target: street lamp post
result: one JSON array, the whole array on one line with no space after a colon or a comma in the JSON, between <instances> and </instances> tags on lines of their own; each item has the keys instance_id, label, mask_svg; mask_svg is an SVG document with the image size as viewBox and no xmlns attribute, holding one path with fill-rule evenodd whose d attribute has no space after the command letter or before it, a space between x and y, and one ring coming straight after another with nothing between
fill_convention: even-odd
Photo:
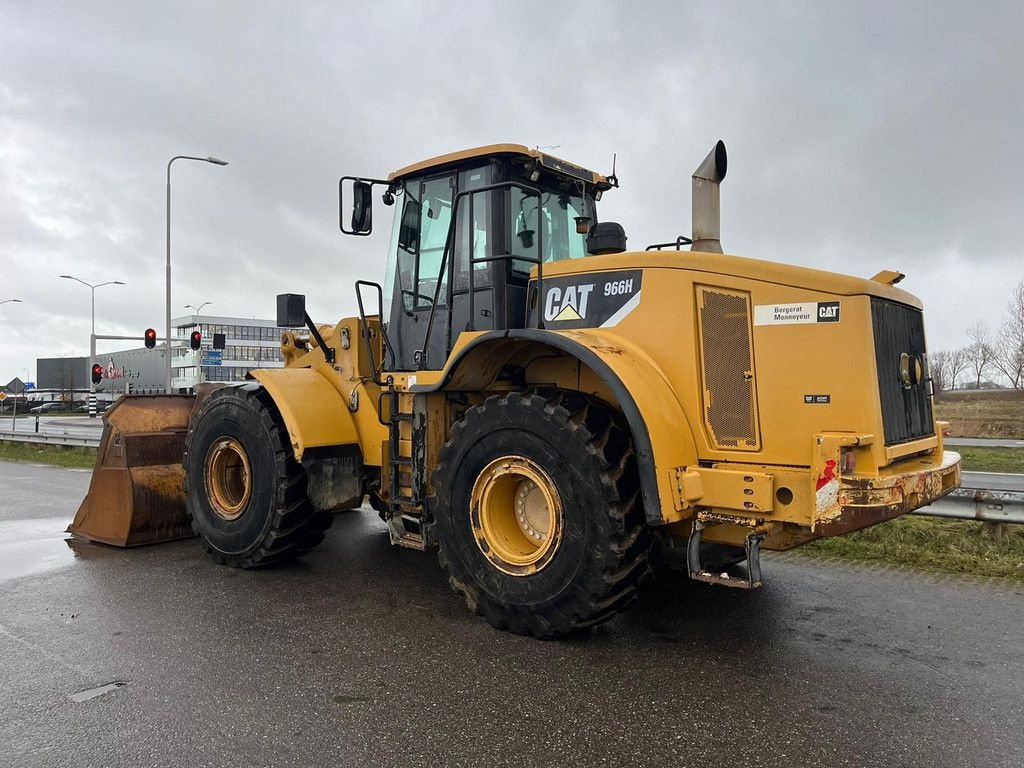
<instances>
[{"instance_id":1,"label":"street lamp post","mask_svg":"<svg viewBox=\"0 0 1024 768\"><path fill-rule=\"evenodd\" d=\"M12 299L8 299L6 300L0 301L0 305L7 303L21 303L23 302L19 299L13 298Z\"/></svg>"},{"instance_id":2,"label":"street lamp post","mask_svg":"<svg viewBox=\"0 0 1024 768\"><path fill-rule=\"evenodd\" d=\"M167 165L166 184L166 295L165 300L166 318L166 394L172 393L171 325L171 245L170 223L171 209L171 166L175 160L181 159L212 163L221 166L227 166L227 162L214 157L201 157L178 155L170 159Z\"/></svg>"},{"instance_id":3,"label":"street lamp post","mask_svg":"<svg viewBox=\"0 0 1024 768\"><path fill-rule=\"evenodd\" d=\"M60 275L60 278L74 280L90 288L91 292L91 325L90 348L89 375L90 388L89 401L89 418L96 418L96 386L92 376L92 369L95 364L95 289L107 285L124 285L125 283L121 281L108 281L97 284L92 284L71 275Z\"/></svg>"}]
</instances>

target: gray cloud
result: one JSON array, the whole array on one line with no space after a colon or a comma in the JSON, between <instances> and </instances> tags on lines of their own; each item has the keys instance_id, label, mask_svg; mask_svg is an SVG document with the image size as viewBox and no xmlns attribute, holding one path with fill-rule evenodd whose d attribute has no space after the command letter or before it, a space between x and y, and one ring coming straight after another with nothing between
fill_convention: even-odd
<instances>
[{"instance_id":1,"label":"gray cloud","mask_svg":"<svg viewBox=\"0 0 1024 768\"><path fill-rule=\"evenodd\" d=\"M962 343L970 319L996 324L1012 285L1024 276L1017 222L1024 202L1024 162L1018 144L1024 123L1019 36L1024 14L1018 3L946 4L521 3L499 10L480 3L318 3L11 3L0 7L0 300L15 295L25 303L0 306L0 381L25 372L39 355L85 353L88 339L88 291L55 276L67 272L89 280L122 279L129 285L100 289L96 324L101 332L140 334L163 317L164 165L174 153L215 154L232 162L226 169L185 162L174 166L174 310L209 299L219 314L271 316L276 292L305 291L313 315L326 321L354 312L353 279L382 277L385 238L343 238L337 231L336 179L344 173L378 175L434 154L499 140L553 146L567 159L607 171L614 151L624 186L603 201L602 217L623 221L634 248L689 231L689 173L717 137L730 144L730 174L723 188L723 240L728 252L866 275L891 266L909 274L905 286L925 299L932 348Z\"/></svg>"}]
</instances>

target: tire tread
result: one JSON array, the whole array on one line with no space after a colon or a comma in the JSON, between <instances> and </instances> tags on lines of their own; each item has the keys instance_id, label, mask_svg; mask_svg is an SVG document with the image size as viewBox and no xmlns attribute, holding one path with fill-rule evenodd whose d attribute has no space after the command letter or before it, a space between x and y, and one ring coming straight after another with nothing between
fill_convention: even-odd
<instances>
[{"instance_id":1,"label":"tire tread","mask_svg":"<svg viewBox=\"0 0 1024 768\"><path fill-rule=\"evenodd\" d=\"M191 424L186 437L184 458L186 499L190 497L190 474L187 470L195 427L204 412L220 398L231 397L244 399L250 407L258 412L260 422L270 437L274 454L274 465L276 477L274 505L270 513L272 521L257 546L242 554L222 553L204 539L190 504L187 509L193 531L203 540L206 551L220 564L245 568L257 568L286 562L313 549L323 541L326 531L333 522L333 515L316 511L306 493L306 477L303 468L294 458L284 424L269 394L258 383L247 383L239 386L221 388L214 392Z\"/></svg>"},{"instance_id":2,"label":"tire tread","mask_svg":"<svg viewBox=\"0 0 1024 768\"><path fill-rule=\"evenodd\" d=\"M460 444L467 430L492 423L507 409L530 408L555 427L568 431L603 468L598 477L607 505L607 533L601 551L592 554L601 567L591 570L573 591L574 598L540 610L527 610L502 604L455 573L443 540L439 542L439 563L448 575L450 587L462 596L470 610L483 617L494 627L543 639L563 637L608 621L635 600L638 586L651 574L648 558L652 536L643 513L636 460L629 433L616 412L606 404L581 393L562 390L529 390L494 395L466 412L463 419L453 425L441 450L433 482L441 497L440 509L445 510L451 498L450 486Z\"/></svg>"}]
</instances>

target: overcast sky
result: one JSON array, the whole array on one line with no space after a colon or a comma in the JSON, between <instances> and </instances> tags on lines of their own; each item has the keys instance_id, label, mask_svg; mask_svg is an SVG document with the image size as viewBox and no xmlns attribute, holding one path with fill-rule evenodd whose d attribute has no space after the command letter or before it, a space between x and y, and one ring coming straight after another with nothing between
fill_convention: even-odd
<instances>
[{"instance_id":1,"label":"overcast sky","mask_svg":"<svg viewBox=\"0 0 1024 768\"><path fill-rule=\"evenodd\" d=\"M63 2L0 0L0 299L22 299L0 306L0 382L34 373L36 357L88 354L89 290L57 276L66 272L88 281L123 280L97 291L97 333L139 335L148 326L163 329L165 164L175 154L219 155L228 167L179 161L173 170L173 314L187 314L184 305L212 301L206 312L273 318L277 292L305 293L312 317L326 323L354 313L353 280L382 279L387 237L349 238L337 232L337 179L344 174L377 176L435 154L500 141L546 146L565 159L608 173L615 152L622 188L604 197L600 217L622 222L634 249L689 233L689 175L718 137L729 145L729 174L722 190L722 235L725 252L869 276L886 267L908 274L902 286L924 299L931 349L963 344L969 321L999 322L1013 285L1024 278L1024 3L704 3L466 3Z\"/></svg>"}]
</instances>

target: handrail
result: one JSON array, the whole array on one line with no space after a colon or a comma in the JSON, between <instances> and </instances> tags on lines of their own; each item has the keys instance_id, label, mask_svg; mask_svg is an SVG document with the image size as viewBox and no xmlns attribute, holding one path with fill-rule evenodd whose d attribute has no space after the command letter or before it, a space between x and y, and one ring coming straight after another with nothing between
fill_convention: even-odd
<instances>
[{"instance_id":1,"label":"handrail","mask_svg":"<svg viewBox=\"0 0 1024 768\"><path fill-rule=\"evenodd\" d=\"M645 248L646 251L657 250L661 250L664 248L673 247L677 250L681 250L683 245L692 245L692 239L685 236L678 236L674 242L655 244L650 245Z\"/></svg>"},{"instance_id":2,"label":"handrail","mask_svg":"<svg viewBox=\"0 0 1024 768\"><path fill-rule=\"evenodd\" d=\"M372 281L356 280L355 285L360 316L360 327L367 346L367 352L370 360L373 380L376 385L383 386L383 381L380 376L380 372L384 364L384 356L390 352L392 367L395 365L396 357L384 327L383 314L383 290L380 284ZM378 296L378 314L379 324L383 345L381 364L380 368L378 368L373 350L370 331L364 307L361 290L361 286L368 286L376 289Z\"/></svg>"},{"instance_id":3,"label":"handrail","mask_svg":"<svg viewBox=\"0 0 1024 768\"><path fill-rule=\"evenodd\" d=\"M454 285L454 259L449 259L449 254L453 251L455 234L458 223L459 204L465 198L469 197L469 225L472 231L474 195L501 189L517 188L541 198L542 192L539 188L513 180L487 185L457 193L452 204L452 213L431 309L426 328L419 365L420 371L428 368L429 342L440 295L441 277L448 268L448 287L446 300L447 318L447 329L445 341L446 357L451 348L451 328ZM516 259L537 265L537 292L542 295L543 286L542 231L538 226L537 239L537 256L533 258L510 253L501 255L477 258L472 254L472 238L470 245L469 272L469 331L475 330L475 303L474 266L479 263ZM544 328L540 300L537 304L537 328Z\"/></svg>"}]
</instances>

